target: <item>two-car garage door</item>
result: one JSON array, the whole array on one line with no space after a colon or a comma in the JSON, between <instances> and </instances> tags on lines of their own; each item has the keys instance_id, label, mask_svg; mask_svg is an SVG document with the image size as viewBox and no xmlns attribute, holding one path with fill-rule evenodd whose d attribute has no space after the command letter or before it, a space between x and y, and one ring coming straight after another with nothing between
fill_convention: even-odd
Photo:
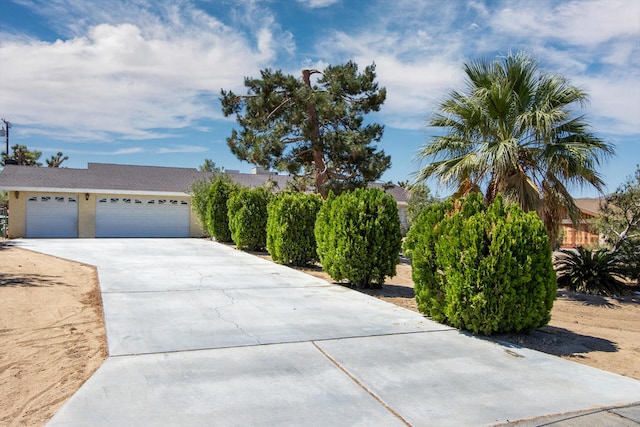
<instances>
[{"instance_id":1,"label":"two-car garage door","mask_svg":"<svg viewBox=\"0 0 640 427\"><path fill-rule=\"evenodd\" d=\"M119 196L97 196L95 208L95 237L190 237L190 204L186 199L170 198ZM42 194L30 196L27 201L26 218L26 237L37 238L78 238L78 228L79 216L86 215L93 216L79 208L78 194Z\"/></svg>"},{"instance_id":2,"label":"two-car garage door","mask_svg":"<svg viewBox=\"0 0 640 427\"><path fill-rule=\"evenodd\" d=\"M190 207L188 201L181 199L145 197L117 196L99 197L96 201L96 237L189 237Z\"/></svg>"}]
</instances>

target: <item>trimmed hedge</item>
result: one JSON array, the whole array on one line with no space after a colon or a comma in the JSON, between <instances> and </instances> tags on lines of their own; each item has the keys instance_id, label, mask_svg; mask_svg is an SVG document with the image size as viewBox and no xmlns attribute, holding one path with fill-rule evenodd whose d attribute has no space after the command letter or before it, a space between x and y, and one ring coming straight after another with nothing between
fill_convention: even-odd
<instances>
[{"instance_id":1,"label":"trimmed hedge","mask_svg":"<svg viewBox=\"0 0 640 427\"><path fill-rule=\"evenodd\" d=\"M227 204L230 197L233 193L239 190L239 185L233 182L232 179L223 175L218 175L212 182L209 189L206 213L206 225L210 236L221 242L232 242L232 237L229 225L229 221L228 208Z\"/></svg>"},{"instance_id":2,"label":"trimmed hedge","mask_svg":"<svg viewBox=\"0 0 640 427\"><path fill-rule=\"evenodd\" d=\"M231 232L231 236L237 247L242 250L247 250L260 251L265 249L266 243L267 206L272 194L263 188L259 188L251 189L243 188L232 194L227 203L228 208L229 228Z\"/></svg>"},{"instance_id":3,"label":"trimmed hedge","mask_svg":"<svg viewBox=\"0 0 640 427\"><path fill-rule=\"evenodd\" d=\"M477 333L529 332L548 323L557 287L548 240L542 221L534 212L525 213L516 205L504 205L501 197L488 207L483 206L481 196L477 194L454 202L450 200L430 207L420 215L416 224L408 233L404 249L412 256L412 273L419 310L435 320Z\"/></svg>"},{"instance_id":4,"label":"trimmed hedge","mask_svg":"<svg viewBox=\"0 0 640 427\"><path fill-rule=\"evenodd\" d=\"M318 254L324 270L336 281L346 279L360 287L381 288L386 276L395 276L401 244L401 235L397 204L393 197L378 189L358 189L336 196L331 193L320 210L316 221L315 232Z\"/></svg>"},{"instance_id":5,"label":"trimmed hedge","mask_svg":"<svg viewBox=\"0 0 640 427\"><path fill-rule=\"evenodd\" d=\"M266 246L269 253L274 261L281 264L291 264L297 266L302 266L317 261L316 242L314 232L314 227L317 214L322 204L322 200L317 194L291 193L282 193L270 201L268 205L267 234Z\"/></svg>"}]
</instances>

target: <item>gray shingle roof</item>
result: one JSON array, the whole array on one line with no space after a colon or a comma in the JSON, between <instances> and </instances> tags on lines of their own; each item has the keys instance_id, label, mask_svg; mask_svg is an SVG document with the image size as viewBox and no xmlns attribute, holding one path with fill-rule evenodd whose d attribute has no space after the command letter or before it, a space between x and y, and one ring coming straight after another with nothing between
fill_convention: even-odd
<instances>
[{"instance_id":1,"label":"gray shingle roof","mask_svg":"<svg viewBox=\"0 0 640 427\"><path fill-rule=\"evenodd\" d=\"M57 168L7 165L0 173L0 189L18 191L45 191L49 192L66 191L97 193L127 193L131 194L158 193L187 193L194 182L210 177L211 173L188 168L89 163L87 169ZM292 177L284 175L250 174L231 172L226 174L239 184L251 188L262 186L268 178L276 183L276 191L284 190ZM398 201L407 201L407 196L405 190L397 186L386 190ZM371 184L381 189L383 184Z\"/></svg>"},{"instance_id":2,"label":"gray shingle roof","mask_svg":"<svg viewBox=\"0 0 640 427\"><path fill-rule=\"evenodd\" d=\"M30 166L6 166L0 174L0 188L14 190L34 190L49 191L53 189L66 190L77 190L91 192L117 191L134 192L167 192L176 193L183 192L189 188L193 182L206 177L206 173L199 172L195 169L167 167L122 165L90 163L87 169L55 168L42 168Z\"/></svg>"}]
</instances>

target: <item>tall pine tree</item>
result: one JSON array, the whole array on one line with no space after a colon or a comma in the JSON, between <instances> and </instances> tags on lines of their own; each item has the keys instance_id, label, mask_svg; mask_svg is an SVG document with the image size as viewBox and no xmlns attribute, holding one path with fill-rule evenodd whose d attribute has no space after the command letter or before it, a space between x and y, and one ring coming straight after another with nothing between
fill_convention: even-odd
<instances>
[{"instance_id":1,"label":"tall pine tree","mask_svg":"<svg viewBox=\"0 0 640 427\"><path fill-rule=\"evenodd\" d=\"M301 79L268 69L262 70L260 79L245 78L246 95L240 96L230 91L221 90L223 111L226 117L235 114L241 131L233 130L227 141L232 152L240 159L266 168L286 171L295 176L312 176L317 190L324 198L331 189L338 192L345 189L365 186L367 182L376 181L390 166L390 157L375 147L383 135L383 125L373 123L364 125L364 114L379 110L386 97L386 91L375 82L375 64L369 65L361 74L353 61L344 65L329 66L323 71L303 69ZM317 80L311 81L314 74L320 75Z\"/></svg>"}]
</instances>

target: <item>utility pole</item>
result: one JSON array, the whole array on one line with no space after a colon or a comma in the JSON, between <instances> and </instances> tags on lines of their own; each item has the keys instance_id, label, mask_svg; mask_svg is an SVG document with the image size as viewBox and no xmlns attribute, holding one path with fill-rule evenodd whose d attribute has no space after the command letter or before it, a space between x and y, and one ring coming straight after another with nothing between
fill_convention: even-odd
<instances>
[{"instance_id":1,"label":"utility pole","mask_svg":"<svg viewBox=\"0 0 640 427\"><path fill-rule=\"evenodd\" d=\"M17 164L14 159L9 159L9 130L11 126L11 123L3 118L1 119L0 119L4 124L4 128L2 128L0 132L0 137L3 133L4 134L6 143L6 149L4 163L5 165L12 164Z\"/></svg>"}]
</instances>

